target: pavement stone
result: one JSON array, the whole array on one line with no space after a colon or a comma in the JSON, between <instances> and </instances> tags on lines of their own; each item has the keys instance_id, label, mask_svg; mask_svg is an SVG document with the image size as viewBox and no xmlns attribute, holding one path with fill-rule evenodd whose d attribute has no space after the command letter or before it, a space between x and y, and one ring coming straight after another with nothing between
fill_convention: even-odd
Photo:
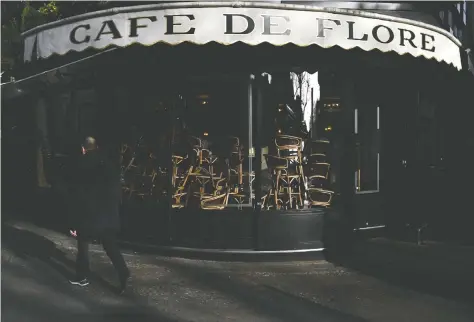
<instances>
[{"instance_id":1,"label":"pavement stone","mask_svg":"<svg viewBox=\"0 0 474 322\"><path fill-rule=\"evenodd\" d=\"M415 290L360 271L325 261L307 261L259 263L223 262L164 257L148 254L125 253L125 258L132 272L131 289L123 296L118 296L113 291L118 282L113 268L99 245L92 245L90 255L93 274L90 285L82 289L67 284L67 278L73 276L75 249L75 239L22 221L2 225L2 322L71 321L182 321L211 322L225 321L262 322L326 321L435 322L474 322L474 307L466 301Z\"/></svg>"}]
</instances>

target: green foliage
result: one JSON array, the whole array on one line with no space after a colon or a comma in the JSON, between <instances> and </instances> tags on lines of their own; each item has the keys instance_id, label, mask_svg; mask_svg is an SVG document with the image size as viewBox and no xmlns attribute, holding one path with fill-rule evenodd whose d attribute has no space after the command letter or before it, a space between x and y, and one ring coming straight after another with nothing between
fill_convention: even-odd
<instances>
[{"instance_id":1,"label":"green foliage","mask_svg":"<svg viewBox=\"0 0 474 322\"><path fill-rule=\"evenodd\" d=\"M58 19L59 15L59 9L54 0L46 3L31 3L28 1L18 1L16 2L2 2L2 50L1 54L2 58L2 72L12 69L16 63L22 60L22 44L21 33L37 26Z\"/></svg>"},{"instance_id":2,"label":"green foliage","mask_svg":"<svg viewBox=\"0 0 474 322\"><path fill-rule=\"evenodd\" d=\"M23 45L20 35L21 33L47 23L61 19L86 13L116 7L130 6L144 4L144 2L81 1L48 1L44 2L38 1L1 1L2 33L2 48L1 52L2 64L1 72L10 70L18 63L22 61L22 51Z\"/></svg>"},{"instance_id":3,"label":"green foliage","mask_svg":"<svg viewBox=\"0 0 474 322\"><path fill-rule=\"evenodd\" d=\"M46 22L46 16L27 2L21 14L21 30L22 32L35 27L36 26L40 25Z\"/></svg>"},{"instance_id":4,"label":"green foliage","mask_svg":"<svg viewBox=\"0 0 474 322\"><path fill-rule=\"evenodd\" d=\"M2 47L1 54L2 66L1 71L6 71L11 70L15 64L22 61L22 45L21 33L41 25L64 18L89 12L104 9L112 5L109 1L66 1L62 2L50 1L46 2L24 1L1 1L2 27Z\"/></svg>"},{"instance_id":5,"label":"green foliage","mask_svg":"<svg viewBox=\"0 0 474 322\"><path fill-rule=\"evenodd\" d=\"M44 15L47 16L51 15L52 16L58 17L59 15L59 11L55 1L52 1L44 5L38 9L39 12Z\"/></svg>"},{"instance_id":6,"label":"green foliage","mask_svg":"<svg viewBox=\"0 0 474 322\"><path fill-rule=\"evenodd\" d=\"M4 67L12 66L15 62L15 56L17 56L18 52L21 52L21 46L20 27L17 21L14 19L1 26L2 27L1 31L2 47L1 46L2 51L1 55L2 61L2 71L5 71Z\"/></svg>"}]
</instances>

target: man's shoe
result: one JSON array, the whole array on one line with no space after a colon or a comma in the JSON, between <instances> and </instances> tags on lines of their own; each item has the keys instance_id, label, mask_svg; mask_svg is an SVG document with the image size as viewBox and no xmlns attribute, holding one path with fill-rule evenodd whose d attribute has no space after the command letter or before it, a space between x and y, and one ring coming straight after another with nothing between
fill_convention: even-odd
<instances>
[{"instance_id":1,"label":"man's shoe","mask_svg":"<svg viewBox=\"0 0 474 322\"><path fill-rule=\"evenodd\" d=\"M128 271L124 276L120 277L120 286L119 293L120 295L124 294L127 287L127 284L130 277L130 273Z\"/></svg>"},{"instance_id":2,"label":"man's shoe","mask_svg":"<svg viewBox=\"0 0 474 322\"><path fill-rule=\"evenodd\" d=\"M69 280L70 284L79 286L83 287L89 285L89 282L87 278L83 278L85 279L79 279Z\"/></svg>"}]
</instances>

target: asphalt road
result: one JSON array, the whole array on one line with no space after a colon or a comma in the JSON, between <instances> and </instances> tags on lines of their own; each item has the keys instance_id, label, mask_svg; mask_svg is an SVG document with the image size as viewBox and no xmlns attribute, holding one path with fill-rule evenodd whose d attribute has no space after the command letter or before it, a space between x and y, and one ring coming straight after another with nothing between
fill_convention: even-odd
<instances>
[{"instance_id":1,"label":"asphalt road","mask_svg":"<svg viewBox=\"0 0 474 322\"><path fill-rule=\"evenodd\" d=\"M429 290L402 285L371 273L364 273L355 268L351 269L324 261L313 261L282 263L235 263L170 258L127 252L125 257L133 276L130 290L123 297L115 294L117 282L114 270L99 246L93 246L90 253L93 274L90 286L83 288L72 287L67 281L74 269L75 241L69 237L24 223L2 226L2 322L81 321L200 321L204 322L225 321L262 322L328 321L435 322L474 322L474 309L467 299L454 297L449 294L439 295Z\"/></svg>"}]
</instances>

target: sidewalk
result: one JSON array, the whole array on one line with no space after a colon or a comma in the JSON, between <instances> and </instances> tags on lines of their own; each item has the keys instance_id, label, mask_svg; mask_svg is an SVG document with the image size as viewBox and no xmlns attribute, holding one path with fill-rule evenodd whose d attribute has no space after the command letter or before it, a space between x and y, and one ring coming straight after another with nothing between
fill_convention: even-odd
<instances>
[{"instance_id":1,"label":"sidewalk","mask_svg":"<svg viewBox=\"0 0 474 322\"><path fill-rule=\"evenodd\" d=\"M126 296L121 297L114 294L112 285L116 284L115 275L108 259L99 246L91 246L91 263L94 274L91 285L85 288L74 288L65 281L73 273L75 248L75 242L72 238L25 223L17 222L2 225L2 321L8 322L51 321L129 321L137 319L141 321L180 321L219 322L224 321L263 322L325 321L436 322L473 322L474 312L471 303L444 295L434 295L411 286L402 286L386 279L358 269L352 269L324 261L311 261L259 263L221 262L162 257L154 255L126 252L125 258L133 274L132 287ZM354 254L363 259L362 254L374 261L371 248L359 246ZM384 246L382 241L375 241L373 249Z\"/></svg>"},{"instance_id":2,"label":"sidewalk","mask_svg":"<svg viewBox=\"0 0 474 322\"><path fill-rule=\"evenodd\" d=\"M427 241L425 245L419 246L415 243L395 241L383 238L375 238L357 244L354 248L353 253L345 258L335 259L333 262L362 273L370 275L391 283L427 293L464 301L474 303L474 247L454 245Z\"/></svg>"}]
</instances>

